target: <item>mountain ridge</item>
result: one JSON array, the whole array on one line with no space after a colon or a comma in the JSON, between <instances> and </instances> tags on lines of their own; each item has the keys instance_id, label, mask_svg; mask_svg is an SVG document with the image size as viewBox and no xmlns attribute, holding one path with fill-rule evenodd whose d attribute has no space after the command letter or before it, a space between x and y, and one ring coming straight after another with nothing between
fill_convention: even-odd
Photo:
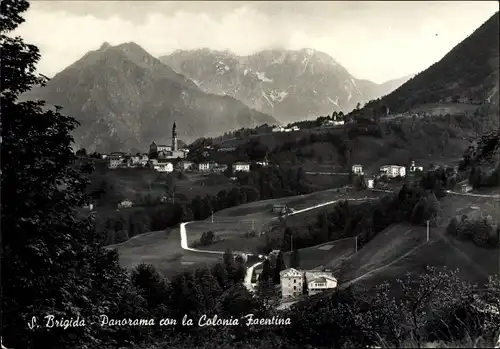
<instances>
[{"instance_id":1,"label":"mountain ridge","mask_svg":"<svg viewBox=\"0 0 500 349\"><path fill-rule=\"evenodd\" d=\"M283 123L329 114L333 111L347 112L355 108L358 102L363 103L381 96L392 91L388 85L374 83L368 80L356 79L332 57L321 51L309 48L294 50L268 49L246 56L237 55L228 50L220 51L203 48L192 50L177 50L168 55L159 57L160 61L171 67L175 71L194 81L203 91L218 94L227 94L243 102L250 107L273 116Z\"/></svg>"},{"instance_id":2,"label":"mountain ridge","mask_svg":"<svg viewBox=\"0 0 500 349\"><path fill-rule=\"evenodd\" d=\"M381 102L390 107L391 111L403 112L421 104L458 102L463 103L490 103L498 106L499 60L499 12L497 12L485 22L470 35L448 52L443 58L415 76L389 94L381 98Z\"/></svg>"},{"instance_id":3,"label":"mountain ridge","mask_svg":"<svg viewBox=\"0 0 500 349\"><path fill-rule=\"evenodd\" d=\"M84 147L88 150L109 151L128 150L132 148L145 149L151 141L166 142L170 140L170 130L174 120L177 119L179 138L185 141L208 135L215 135L231 129L256 126L265 123L279 123L270 116L251 109L236 99L205 93L190 80L179 74L152 56L139 45L130 42L114 46L103 43L98 50L91 51L56 75L43 87L36 88L26 94L24 98L45 100L49 105L59 105L63 107L63 112L76 118L81 124L74 134L76 147Z\"/></svg>"}]
</instances>

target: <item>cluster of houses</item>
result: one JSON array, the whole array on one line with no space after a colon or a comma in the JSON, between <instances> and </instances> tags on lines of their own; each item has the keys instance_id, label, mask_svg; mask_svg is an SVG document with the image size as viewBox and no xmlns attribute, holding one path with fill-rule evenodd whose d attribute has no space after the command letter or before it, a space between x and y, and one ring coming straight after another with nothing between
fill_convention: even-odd
<instances>
[{"instance_id":1,"label":"cluster of houses","mask_svg":"<svg viewBox=\"0 0 500 349\"><path fill-rule=\"evenodd\" d=\"M404 177L406 176L406 167L399 165L384 165L379 168L379 173L371 178L369 177L366 179L368 188L373 188L374 180L376 177L385 176L389 178ZM357 164L352 166L351 170L353 174L358 175L364 175L364 173L362 165ZM420 166L416 166L415 161L412 161L409 170L410 173L414 173L418 171L422 172L424 167Z\"/></svg>"},{"instance_id":2,"label":"cluster of houses","mask_svg":"<svg viewBox=\"0 0 500 349\"><path fill-rule=\"evenodd\" d=\"M301 129L297 126L293 126L290 128L286 128L282 126L277 126L272 129L272 132L291 132L298 131Z\"/></svg>"},{"instance_id":3,"label":"cluster of houses","mask_svg":"<svg viewBox=\"0 0 500 349\"><path fill-rule=\"evenodd\" d=\"M175 170L184 172L189 171L206 173L208 172L223 173L228 169L228 165L211 161L196 163L186 160L179 159L175 165L173 161L169 159L152 159L146 154L131 155L123 153L102 154L102 159L108 159L109 163L108 167L111 169L124 168L137 168L139 167L152 168L159 172L164 172L169 173ZM232 164L232 172L250 172L250 163L246 162L236 162ZM264 167L268 165L267 159L262 161L257 161L254 163Z\"/></svg>"},{"instance_id":4,"label":"cluster of houses","mask_svg":"<svg viewBox=\"0 0 500 349\"><path fill-rule=\"evenodd\" d=\"M322 125L324 127L335 126L339 126L344 125L344 120L332 120L328 119L330 120L325 120Z\"/></svg>"}]
</instances>

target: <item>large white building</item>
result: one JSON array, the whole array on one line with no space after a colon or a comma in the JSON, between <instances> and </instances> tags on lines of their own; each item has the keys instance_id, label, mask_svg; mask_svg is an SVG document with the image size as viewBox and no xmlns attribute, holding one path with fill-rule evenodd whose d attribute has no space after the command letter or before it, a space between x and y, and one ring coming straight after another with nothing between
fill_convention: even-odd
<instances>
[{"instance_id":1,"label":"large white building","mask_svg":"<svg viewBox=\"0 0 500 349\"><path fill-rule=\"evenodd\" d=\"M198 166L198 171L201 172L208 172L210 169L210 164L207 162L203 162L205 163L199 163Z\"/></svg>"},{"instance_id":2,"label":"large white building","mask_svg":"<svg viewBox=\"0 0 500 349\"><path fill-rule=\"evenodd\" d=\"M123 157L119 156L111 156L111 155L107 157L109 160L109 168L111 169L115 169L119 167L123 162Z\"/></svg>"},{"instance_id":3,"label":"large white building","mask_svg":"<svg viewBox=\"0 0 500 349\"><path fill-rule=\"evenodd\" d=\"M362 175L363 173L363 169L362 165L353 165L352 168L352 172L355 174Z\"/></svg>"},{"instance_id":4,"label":"large white building","mask_svg":"<svg viewBox=\"0 0 500 349\"><path fill-rule=\"evenodd\" d=\"M278 127L274 127L272 130L272 132L284 132L285 130L285 128L281 126L276 126Z\"/></svg>"},{"instance_id":5,"label":"large white building","mask_svg":"<svg viewBox=\"0 0 500 349\"><path fill-rule=\"evenodd\" d=\"M307 291L309 296L311 296L328 290L335 289L337 286L337 279L332 276L324 275L313 279L307 282Z\"/></svg>"},{"instance_id":6,"label":"large white building","mask_svg":"<svg viewBox=\"0 0 500 349\"><path fill-rule=\"evenodd\" d=\"M394 178L398 176L405 177L406 175L406 167L397 165L385 165L380 168L380 172L382 175L386 175L387 177Z\"/></svg>"},{"instance_id":7,"label":"large white building","mask_svg":"<svg viewBox=\"0 0 500 349\"><path fill-rule=\"evenodd\" d=\"M168 173L173 172L173 164L169 162L158 162L157 165L154 165L154 169L159 172L164 172Z\"/></svg>"},{"instance_id":8,"label":"large white building","mask_svg":"<svg viewBox=\"0 0 500 349\"><path fill-rule=\"evenodd\" d=\"M233 172L240 172L238 171L245 172L249 172L250 170L250 164L242 162L237 162L233 164L232 167Z\"/></svg>"},{"instance_id":9,"label":"large white building","mask_svg":"<svg viewBox=\"0 0 500 349\"><path fill-rule=\"evenodd\" d=\"M303 289L304 275L302 271L297 270L293 268L289 268L284 270L280 272L281 294L283 299L287 299L296 297L302 295Z\"/></svg>"}]
</instances>

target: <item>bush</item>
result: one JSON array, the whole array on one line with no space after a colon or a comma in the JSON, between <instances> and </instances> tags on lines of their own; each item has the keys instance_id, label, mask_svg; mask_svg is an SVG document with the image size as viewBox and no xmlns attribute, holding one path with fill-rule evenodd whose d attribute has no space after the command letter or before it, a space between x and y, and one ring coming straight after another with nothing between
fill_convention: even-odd
<instances>
[{"instance_id":1,"label":"bush","mask_svg":"<svg viewBox=\"0 0 500 349\"><path fill-rule=\"evenodd\" d=\"M250 238L257 237L258 235L258 233L254 230L250 230L252 231L246 232L245 236L246 238Z\"/></svg>"},{"instance_id":2,"label":"bush","mask_svg":"<svg viewBox=\"0 0 500 349\"><path fill-rule=\"evenodd\" d=\"M451 220L446 230L448 234L467 240L473 241L477 246L484 247L488 246L491 247L499 247L500 225L495 226L486 218L468 219L462 216L462 220L458 223L456 219Z\"/></svg>"},{"instance_id":3,"label":"bush","mask_svg":"<svg viewBox=\"0 0 500 349\"><path fill-rule=\"evenodd\" d=\"M211 245L218 240L218 239L214 232L213 231L209 231L207 232L203 232L201 237L200 240L200 245L202 246L206 246Z\"/></svg>"}]
</instances>

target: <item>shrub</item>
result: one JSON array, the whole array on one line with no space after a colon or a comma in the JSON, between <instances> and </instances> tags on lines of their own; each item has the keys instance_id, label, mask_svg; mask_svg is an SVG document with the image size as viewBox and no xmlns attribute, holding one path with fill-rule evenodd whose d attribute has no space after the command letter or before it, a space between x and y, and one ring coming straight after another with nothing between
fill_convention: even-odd
<instances>
[{"instance_id":1,"label":"shrub","mask_svg":"<svg viewBox=\"0 0 500 349\"><path fill-rule=\"evenodd\" d=\"M211 245L218 239L213 231L209 231L207 232L203 232L201 237L200 240L200 245L202 246L206 246Z\"/></svg>"}]
</instances>

